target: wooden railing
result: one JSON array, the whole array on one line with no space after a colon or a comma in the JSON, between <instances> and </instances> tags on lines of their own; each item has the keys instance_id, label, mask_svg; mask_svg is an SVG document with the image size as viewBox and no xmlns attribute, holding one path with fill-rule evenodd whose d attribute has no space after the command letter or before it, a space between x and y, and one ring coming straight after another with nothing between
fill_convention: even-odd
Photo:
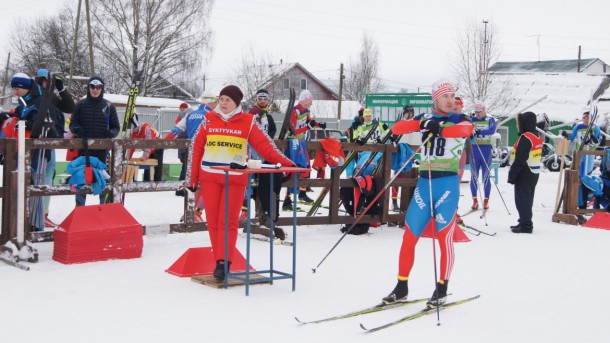
<instances>
[{"instance_id":1,"label":"wooden railing","mask_svg":"<svg viewBox=\"0 0 610 343\"><path fill-rule=\"evenodd\" d=\"M123 159L125 150L146 148L161 149L188 149L191 140L171 140L89 139L89 149L107 149L111 151L109 170L111 177L104 190L110 192L112 201L119 202L124 193L141 192L175 191L183 186L183 181L170 181L123 183L121 176L125 167ZM16 215L17 211L17 180L16 141L12 139L0 139L0 147L5 153L3 185L0 189L0 197L2 197L2 232L0 236L0 245L17 236L17 227ZM328 214L309 217L299 213L297 220L298 225L352 224L355 218L340 212L339 189L343 187L353 187L353 182L348 179L341 179L338 169L331 171L330 179L305 179L300 181L299 186L316 188L321 187L330 187ZM404 215L417 180L416 169L396 179L393 185L401 187L400 200L401 213L390 213L389 208L390 190L388 189L384 198L381 214L363 216L361 223L384 222L403 223ZM76 194L71 185L34 185L30 183L30 172L26 176L25 193L26 225L26 236L35 241L52 240L52 232L38 233L29 233L29 216L28 199L33 196L52 196ZM31 166L31 149L83 149L83 139L68 140L64 139L26 139L26 166ZM397 149L392 145L368 145L362 146L352 143L343 143L346 154L350 151L377 151L388 157L380 160L384 185L392 178L391 166L391 153ZM170 232L189 232L206 230L206 223L194 223L193 217L195 202L191 192L186 192L189 196L184 199L185 223L170 224ZM307 148L311 151L320 151L322 146L317 142L307 142ZM277 225L292 225L292 218L282 217L278 220ZM79 190L83 194L92 194L91 187L84 186ZM276 141L277 146L282 150L286 149L287 141Z\"/></svg>"}]
</instances>

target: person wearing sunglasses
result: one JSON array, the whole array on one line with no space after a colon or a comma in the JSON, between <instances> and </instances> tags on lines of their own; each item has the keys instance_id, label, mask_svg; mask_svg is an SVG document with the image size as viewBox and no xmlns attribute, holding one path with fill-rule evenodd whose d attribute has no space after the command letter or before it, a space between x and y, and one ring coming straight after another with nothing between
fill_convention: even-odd
<instances>
[{"instance_id":1,"label":"person wearing sunglasses","mask_svg":"<svg viewBox=\"0 0 610 343\"><path fill-rule=\"evenodd\" d=\"M91 77L87 83L87 96L76 104L75 110L71 117L70 130L76 138L113 138L117 137L120 131L120 125L115 106L111 102L104 99L104 81L102 77L97 75ZM103 163L107 163L108 150L90 150L89 155L97 158ZM76 194L76 206L85 205L86 195ZM105 203L110 200L108 194L102 193L100 196L100 203ZM85 151L79 149L78 156L85 156Z\"/></svg>"}]
</instances>

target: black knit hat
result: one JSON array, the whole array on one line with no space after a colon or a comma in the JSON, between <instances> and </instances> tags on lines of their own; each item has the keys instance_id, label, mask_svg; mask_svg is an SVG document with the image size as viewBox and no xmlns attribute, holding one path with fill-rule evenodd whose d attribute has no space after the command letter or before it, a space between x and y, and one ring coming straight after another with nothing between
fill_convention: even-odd
<instances>
[{"instance_id":1,"label":"black knit hat","mask_svg":"<svg viewBox=\"0 0 610 343\"><path fill-rule=\"evenodd\" d=\"M242 92L237 86L233 85L229 85L229 86L224 87L221 91L219 95L220 96L224 95L230 97L237 106L239 106L240 105L243 98L243 94Z\"/></svg>"}]
</instances>

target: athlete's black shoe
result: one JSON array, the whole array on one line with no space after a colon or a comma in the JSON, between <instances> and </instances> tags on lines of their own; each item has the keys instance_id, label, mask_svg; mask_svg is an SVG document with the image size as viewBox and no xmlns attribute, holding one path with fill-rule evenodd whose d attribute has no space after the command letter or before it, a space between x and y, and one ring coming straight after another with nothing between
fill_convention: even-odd
<instances>
[{"instance_id":1,"label":"athlete's black shoe","mask_svg":"<svg viewBox=\"0 0 610 343\"><path fill-rule=\"evenodd\" d=\"M429 307L434 307L441 306L445 303L447 295L447 292L448 280L444 280L442 281L437 283L437 285L433 293L432 297L428 300L427 305Z\"/></svg>"},{"instance_id":2,"label":"athlete's black shoe","mask_svg":"<svg viewBox=\"0 0 610 343\"><path fill-rule=\"evenodd\" d=\"M285 199L282 206L282 210L285 211L293 211L292 200L290 199Z\"/></svg>"},{"instance_id":3,"label":"athlete's black shoe","mask_svg":"<svg viewBox=\"0 0 610 343\"><path fill-rule=\"evenodd\" d=\"M316 200L309 198L305 192L301 192L298 197L298 200L305 203L312 203Z\"/></svg>"},{"instance_id":4,"label":"athlete's black shoe","mask_svg":"<svg viewBox=\"0 0 610 343\"><path fill-rule=\"evenodd\" d=\"M398 301L402 301L406 300L408 293L408 281L398 281L397 284L392 292L388 295L382 299L383 303L388 304L394 303Z\"/></svg>"}]
</instances>

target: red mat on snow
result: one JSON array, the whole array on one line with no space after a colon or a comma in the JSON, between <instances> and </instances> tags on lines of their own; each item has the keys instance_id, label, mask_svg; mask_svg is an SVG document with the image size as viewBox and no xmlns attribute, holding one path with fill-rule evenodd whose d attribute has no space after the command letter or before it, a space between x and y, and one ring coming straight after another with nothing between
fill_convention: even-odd
<instances>
[{"instance_id":1,"label":"red mat on snow","mask_svg":"<svg viewBox=\"0 0 610 343\"><path fill-rule=\"evenodd\" d=\"M204 275L212 275L216 266L216 262L211 247L199 247L197 248L190 248L166 270L167 273L181 277L188 277ZM246 261L243 255L236 249L234 255L230 268L230 272L242 272L246 270ZM250 267L250 271L255 271L251 266Z\"/></svg>"},{"instance_id":2,"label":"red mat on snow","mask_svg":"<svg viewBox=\"0 0 610 343\"><path fill-rule=\"evenodd\" d=\"M589 220L582 225L584 227L602 229L606 230L610 230L610 213L604 212L596 212Z\"/></svg>"},{"instance_id":3,"label":"red mat on snow","mask_svg":"<svg viewBox=\"0 0 610 343\"><path fill-rule=\"evenodd\" d=\"M54 232L54 244L53 259L59 262L67 264L100 261L112 259L128 259L141 257L143 246L143 228L120 203L76 207Z\"/></svg>"},{"instance_id":4,"label":"red mat on snow","mask_svg":"<svg viewBox=\"0 0 610 343\"><path fill-rule=\"evenodd\" d=\"M470 240L459 226L460 225L456 225L453 236L453 242L469 242L472 240ZM433 232L431 224L428 224L422 234L422 237L432 238L433 236ZM438 239L438 234L436 236Z\"/></svg>"}]
</instances>

